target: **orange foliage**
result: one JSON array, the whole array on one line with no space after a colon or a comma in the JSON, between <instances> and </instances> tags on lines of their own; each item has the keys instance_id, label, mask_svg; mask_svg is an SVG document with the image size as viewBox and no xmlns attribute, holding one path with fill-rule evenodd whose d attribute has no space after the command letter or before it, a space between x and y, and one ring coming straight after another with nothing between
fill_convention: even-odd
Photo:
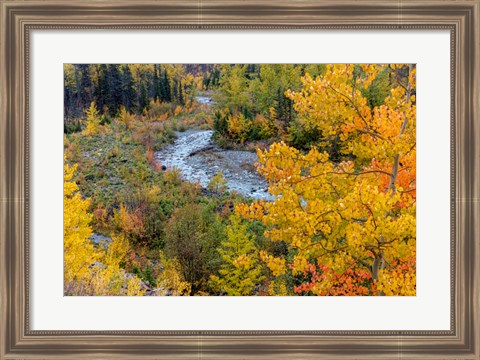
<instances>
[{"instance_id":1,"label":"orange foliage","mask_svg":"<svg viewBox=\"0 0 480 360\"><path fill-rule=\"evenodd\" d=\"M119 211L116 213L115 218L123 232L130 234L142 238L145 234L144 220L142 212L140 208L135 209L133 212L129 212L125 206L121 204Z\"/></svg>"},{"instance_id":2,"label":"orange foliage","mask_svg":"<svg viewBox=\"0 0 480 360\"><path fill-rule=\"evenodd\" d=\"M370 272L363 269L359 269L353 264L342 273L337 273L326 265L319 265L309 264L306 269L302 272L304 276L310 278L310 282L306 282L294 287L294 292L300 294L309 293L313 293L324 296L354 296L379 295ZM316 291L320 283L329 282L329 287Z\"/></svg>"}]
</instances>

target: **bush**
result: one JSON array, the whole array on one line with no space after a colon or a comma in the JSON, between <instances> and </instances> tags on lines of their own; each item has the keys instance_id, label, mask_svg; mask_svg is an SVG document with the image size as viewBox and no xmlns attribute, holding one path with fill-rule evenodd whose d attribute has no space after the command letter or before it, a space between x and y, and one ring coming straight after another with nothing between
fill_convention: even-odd
<instances>
[{"instance_id":1,"label":"bush","mask_svg":"<svg viewBox=\"0 0 480 360\"><path fill-rule=\"evenodd\" d=\"M216 250L221 241L225 238L225 228L220 219L207 204L198 204L192 203L176 209L166 226L166 255L170 258L176 258L181 266L183 278L192 285L192 294L206 289L207 283L210 276L218 267L220 260L218 252Z\"/></svg>"},{"instance_id":2,"label":"bush","mask_svg":"<svg viewBox=\"0 0 480 360\"><path fill-rule=\"evenodd\" d=\"M66 134L70 134L72 133L81 131L81 123L79 119L69 119L64 121L64 133Z\"/></svg>"},{"instance_id":3,"label":"bush","mask_svg":"<svg viewBox=\"0 0 480 360\"><path fill-rule=\"evenodd\" d=\"M170 103L162 103L159 99L155 100L155 102L152 98L150 101L150 105L147 114L148 118L152 121L155 121L162 122L172 115L172 104Z\"/></svg>"},{"instance_id":4,"label":"bush","mask_svg":"<svg viewBox=\"0 0 480 360\"><path fill-rule=\"evenodd\" d=\"M258 134L258 138L266 140L271 138L275 136L276 134L276 130L274 125L272 121L269 119L259 114L257 114L254 119L254 124L253 124L255 129Z\"/></svg>"},{"instance_id":5,"label":"bush","mask_svg":"<svg viewBox=\"0 0 480 360\"><path fill-rule=\"evenodd\" d=\"M223 176L223 172L221 171L211 178L207 186L209 190L213 192L221 195L222 194L227 190L226 181Z\"/></svg>"},{"instance_id":6,"label":"bush","mask_svg":"<svg viewBox=\"0 0 480 360\"><path fill-rule=\"evenodd\" d=\"M123 105L120 109L120 113L118 119L120 123L124 125L127 129L130 129L131 125L134 121L135 119L134 115L130 114Z\"/></svg>"},{"instance_id":7,"label":"bush","mask_svg":"<svg viewBox=\"0 0 480 360\"><path fill-rule=\"evenodd\" d=\"M312 145L318 144L321 139L321 131L318 129L313 127L305 126L298 122L292 122L288 129L287 141L291 145L297 148L306 150L310 149Z\"/></svg>"},{"instance_id":8,"label":"bush","mask_svg":"<svg viewBox=\"0 0 480 360\"><path fill-rule=\"evenodd\" d=\"M107 114L105 114L100 117L100 125L106 125L111 124L112 120L112 118Z\"/></svg>"},{"instance_id":9,"label":"bush","mask_svg":"<svg viewBox=\"0 0 480 360\"><path fill-rule=\"evenodd\" d=\"M237 115L232 115L227 119L228 127L228 134L231 139L242 144L248 139L249 139L253 129L253 122L242 114Z\"/></svg>"},{"instance_id":10,"label":"bush","mask_svg":"<svg viewBox=\"0 0 480 360\"><path fill-rule=\"evenodd\" d=\"M165 213L160 205L162 196L161 189L157 186L148 187L148 186L128 191L124 199L124 204L121 205L119 210L115 212L114 219L114 223L117 229L126 235L133 243L137 243L152 248L161 248L164 244L164 223L166 219Z\"/></svg>"},{"instance_id":11,"label":"bush","mask_svg":"<svg viewBox=\"0 0 480 360\"><path fill-rule=\"evenodd\" d=\"M176 296L186 295L190 295L191 291L191 284L185 281L181 272L181 267L179 263L176 259L167 259L164 254L160 251L160 260L163 266L163 270L156 280L156 283L158 287L157 294L161 296L169 295Z\"/></svg>"},{"instance_id":12,"label":"bush","mask_svg":"<svg viewBox=\"0 0 480 360\"><path fill-rule=\"evenodd\" d=\"M214 130L216 134L225 135L227 134L228 128L228 124L227 119L230 114L228 112L222 111L216 111L213 123Z\"/></svg>"}]
</instances>

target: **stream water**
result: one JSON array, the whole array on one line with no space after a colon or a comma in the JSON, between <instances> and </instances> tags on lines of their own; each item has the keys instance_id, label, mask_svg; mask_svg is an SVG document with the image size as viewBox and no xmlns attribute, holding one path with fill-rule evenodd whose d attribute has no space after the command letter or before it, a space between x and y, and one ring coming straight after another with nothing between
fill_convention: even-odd
<instances>
[{"instance_id":1,"label":"stream water","mask_svg":"<svg viewBox=\"0 0 480 360\"><path fill-rule=\"evenodd\" d=\"M175 168L179 169L183 179L193 182L198 182L203 188L207 187L210 179L221 171L230 191L235 191L246 197L257 199L274 200L268 192L268 183L256 172L254 164L259 160L256 154L248 151L228 150L221 149L213 144L212 140L213 130L189 130L184 132L177 132L177 140L172 144L156 153L156 160L168 169Z\"/></svg>"}]
</instances>

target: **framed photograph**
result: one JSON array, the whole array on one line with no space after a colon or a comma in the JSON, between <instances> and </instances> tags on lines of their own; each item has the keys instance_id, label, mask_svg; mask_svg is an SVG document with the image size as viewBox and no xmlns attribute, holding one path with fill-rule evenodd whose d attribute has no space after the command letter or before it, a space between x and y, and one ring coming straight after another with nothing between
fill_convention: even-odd
<instances>
[{"instance_id":1,"label":"framed photograph","mask_svg":"<svg viewBox=\"0 0 480 360\"><path fill-rule=\"evenodd\" d=\"M479 298L478 188L479 50L480 1L303 1L299 3L258 1L177 3L155 0L133 2L96 1L1 1L0 97L1 175L0 359L91 358L239 358L392 359L405 358L480 359Z\"/></svg>"}]
</instances>

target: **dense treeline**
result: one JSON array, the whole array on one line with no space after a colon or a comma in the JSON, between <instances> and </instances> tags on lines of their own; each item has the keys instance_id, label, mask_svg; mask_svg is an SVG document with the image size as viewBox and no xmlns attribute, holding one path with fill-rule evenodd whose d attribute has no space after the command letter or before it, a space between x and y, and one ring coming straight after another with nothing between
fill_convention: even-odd
<instances>
[{"instance_id":1,"label":"dense treeline","mask_svg":"<svg viewBox=\"0 0 480 360\"><path fill-rule=\"evenodd\" d=\"M198 89L209 89L218 85L219 77L218 67L213 65L175 65L153 64L66 64L64 70L64 113L66 124L69 124L68 130L79 130L79 119L83 117L86 109L94 102L101 116L112 118L119 114L122 106L128 111L134 113L140 113L145 109L149 109L151 100L169 103L184 106L192 102Z\"/></svg>"},{"instance_id":2,"label":"dense treeline","mask_svg":"<svg viewBox=\"0 0 480 360\"><path fill-rule=\"evenodd\" d=\"M416 290L415 240L415 166L416 162L415 65L345 65L255 64L233 65L193 64L187 65L137 64L125 65L65 65L65 294L73 295L414 295ZM173 141L176 132L187 129L213 129L216 142L224 147L260 148L258 170L268 181L273 201L252 201L227 190L221 172L212 178L207 188L182 180L178 170L164 168L155 157L155 152ZM90 240L93 233L105 235L112 242L95 244ZM213 96L212 105L202 106L196 100L197 95Z\"/></svg>"},{"instance_id":3,"label":"dense treeline","mask_svg":"<svg viewBox=\"0 0 480 360\"><path fill-rule=\"evenodd\" d=\"M294 134L293 125L296 115L292 100L285 96L287 90L298 90L301 86L301 77L308 73L314 76L321 74L325 67L324 65L271 64L251 64L243 65L238 64L234 65L222 65L218 90L215 98L219 106L215 114L215 126L217 141L221 144L227 146L232 143L243 144L248 141L277 139L281 136L288 138L287 134Z\"/></svg>"},{"instance_id":4,"label":"dense treeline","mask_svg":"<svg viewBox=\"0 0 480 360\"><path fill-rule=\"evenodd\" d=\"M297 122L292 100L285 96L286 90L298 90L301 86L300 78L307 73L314 77L324 72L325 65L269 64L223 65L201 64L171 65L167 64L66 64L64 71L64 100L65 132L79 131L85 126L86 112L93 102L98 113L101 123L109 122L121 113L122 108L133 114L141 114L151 108L154 102L170 104L173 109L177 106L190 106L199 92L213 93L215 115L214 126L218 143L223 146L242 145L247 141L283 139L296 146L308 146L316 135L314 130L302 128Z\"/></svg>"}]
</instances>

